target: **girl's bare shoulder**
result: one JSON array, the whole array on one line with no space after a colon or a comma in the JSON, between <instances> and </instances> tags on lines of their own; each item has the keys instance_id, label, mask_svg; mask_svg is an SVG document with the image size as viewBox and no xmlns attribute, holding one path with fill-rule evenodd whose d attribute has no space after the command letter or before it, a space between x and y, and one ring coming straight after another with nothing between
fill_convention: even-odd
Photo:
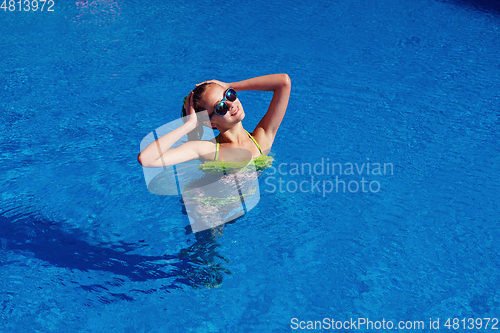
<instances>
[{"instance_id":1,"label":"girl's bare shoulder","mask_svg":"<svg viewBox=\"0 0 500 333\"><path fill-rule=\"evenodd\" d=\"M198 141L196 142L198 147L198 152L201 158L207 160L213 160L215 159L216 147L216 143L215 139L211 139L213 140L206 140Z\"/></svg>"}]
</instances>

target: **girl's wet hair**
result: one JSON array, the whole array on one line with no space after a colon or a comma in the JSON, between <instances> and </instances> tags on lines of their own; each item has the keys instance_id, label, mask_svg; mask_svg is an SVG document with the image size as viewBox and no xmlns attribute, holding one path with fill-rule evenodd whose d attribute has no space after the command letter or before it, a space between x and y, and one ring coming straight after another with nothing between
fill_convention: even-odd
<instances>
[{"instance_id":1,"label":"girl's wet hair","mask_svg":"<svg viewBox=\"0 0 500 333\"><path fill-rule=\"evenodd\" d=\"M206 111L201 104L202 96L203 98L204 93L208 87L215 83L203 83L195 88L193 91L193 105L196 112ZM204 126L200 121L197 127L188 133L188 140L190 141L197 140L201 140L204 131L203 126ZM186 121L187 112L183 104L182 113L183 121Z\"/></svg>"}]
</instances>

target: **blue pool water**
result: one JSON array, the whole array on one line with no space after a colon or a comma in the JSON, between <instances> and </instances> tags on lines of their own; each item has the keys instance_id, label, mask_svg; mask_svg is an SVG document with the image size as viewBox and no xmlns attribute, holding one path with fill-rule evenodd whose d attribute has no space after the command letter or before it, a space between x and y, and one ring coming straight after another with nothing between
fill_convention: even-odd
<instances>
[{"instance_id":1,"label":"blue pool water","mask_svg":"<svg viewBox=\"0 0 500 333\"><path fill-rule=\"evenodd\" d=\"M494 2L419 0L280 2L269 1L204 3L96 0L73 2L56 1L53 12L0 11L1 191L0 226L0 332L293 332L292 318L302 321L359 319L425 322L424 331L430 331L429 320L441 319L439 331L450 331L444 325L447 318L500 318L499 264L500 84L500 14ZM292 79L292 93L288 110L271 152L282 172L270 169L260 177L260 201L257 207L215 235L187 233L188 220L178 196L155 196L147 190L137 156L140 140L154 129L179 117L182 98L199 82L212 78L230 82L260 75L287 72ZM267 109L270 93L241 92L240 98L246 110L245 128L252 130ZM343 166L343 173L330 174L320 168L335 164ZM293 172L294 164L313 166L312 172ZM353 190L365 180L373 190ZM390 167L380 174L374 171L378 163ZM343 192L342 181L353 186ZM354 175L345 171L351 163Z\"/></svg>"}]
</instances>

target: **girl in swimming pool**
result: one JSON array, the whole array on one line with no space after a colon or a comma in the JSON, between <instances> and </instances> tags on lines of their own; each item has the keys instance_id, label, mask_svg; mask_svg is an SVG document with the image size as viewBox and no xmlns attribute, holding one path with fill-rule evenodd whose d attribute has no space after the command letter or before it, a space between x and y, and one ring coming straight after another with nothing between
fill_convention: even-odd
<instances>
[{"instance_id":1,"label":"girl in swimming pool","mask_svg":"<svg viewBox=\"0 0 500 333\"><path fill-rule=\"evenodd\" d=\"M215 160L222 160L222 156L217 156L219 147L212 142L199 140L189 141L171 150L172 145L185 135L195 130L199 125L196 113L207 110L208 118L203 121L204 125L217 129L221 132L216 139L221 148L238 148L247 150L251 153L252 159L269 152L277 132L287 108L291 87L291 82L288 74L273 74L228 84L217 80L206 81L198 85L187 97L184 106L188 120L180 127L168 133L146 147L138 156L138 160L141 165L147 167L160 167L182 163L192 159ZM244 90L273 91L273 96L267 111L251 134L245 131L241 122L246 114L236 92Z\"/></svg>"},{"instance_id":2,"label":"girl in swimming pool","mask_svg":"<svg viewBox=\"0 0 500 333\"><path fill-rule=\"evenodd\" d=\"M287 108L291 87L290 78L285 74L274 74L250 79L230 84L215 80L207 81L197 85L186 98L183 111L187 119L184 124L150 144L139 154L138 159L144 167L159 167L178 164L195 159L209 160L198 167L207 176L192 180L184 186L182 191L183 201L191 221L192 229L196 232L215 228L242 215L258 202L258 184L257 180L258 172L269 166L273 158L265 155L270 149ZM241 122L245 115L243 107L237 96L237 91L251 90L274 91L268 110L251 134L244 129ZM215 142L199 140L203 125L220 130ZM170 148L187 133L189 141L175 148ZM199 119L197 115L204 114L205 119Z\"/></svg>"}]
</instances>

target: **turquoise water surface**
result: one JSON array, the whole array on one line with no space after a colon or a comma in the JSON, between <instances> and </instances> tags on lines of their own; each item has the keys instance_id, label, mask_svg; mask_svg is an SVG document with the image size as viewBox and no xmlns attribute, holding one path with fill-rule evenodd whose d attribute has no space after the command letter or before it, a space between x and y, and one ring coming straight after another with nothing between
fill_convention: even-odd
<instances>
[{"instance_id":1,"label":"turquoise water surface","mask_svg":"<svg viewBox=\"0 0 500 333\"><path fill-rule=\"evenodd\" d=\"M497 4L478 1L379 1L253 2L99 1L55 2L52 12L1 9L0 86L0 138L2 143L0 225L0 332L300 332L308 321L355 320L424 322L417 331L431 331L430 321L440 320L438 331L452 331L444 325L449 317L461 320L457 331L468 331L469 318L500 318L499 267L500 107L500 16ZM179 196L162 196L149 193L137 157L141 140L151 131L179 117L182 100L197 83L211 78L229 82L272 73L288 73L293 84L289 107L272 148L275 165L260 177L260 201L253 210L215 233L189 233L189 221ZM241 92L238 96L246 110L244 125L250 132L265 113L272 94L264 92Z\"/></svg>"}]
</instances>

